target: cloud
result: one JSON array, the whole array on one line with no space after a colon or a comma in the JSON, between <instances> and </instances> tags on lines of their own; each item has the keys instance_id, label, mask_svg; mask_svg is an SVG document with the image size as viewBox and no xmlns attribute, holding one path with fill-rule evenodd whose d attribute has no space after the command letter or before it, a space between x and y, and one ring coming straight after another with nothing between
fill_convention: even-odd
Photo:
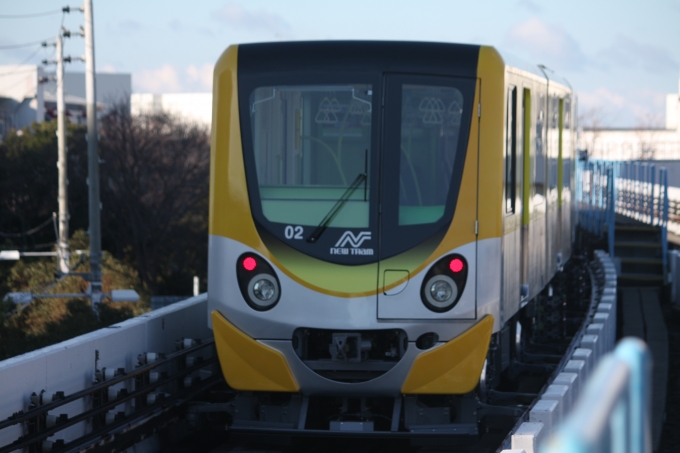
<instances>
[{"instance_id":1,"label":"cloud","mask_svg":"<svg viewBox=\"0 0 680 453\"><path fill-rule=\"evenodd\" d=\"M277 36L290 35L291 27L280 15L263 10L257 12L246 10L241 4L233 2L228 2L224 7L214 13L215 18L232 26L252 31L261 32L268 32Z\"/></svg>"},{"instance_id":2,"label":"cloud","mask_svg":"<svg viewBox=\"0 0 680 453\"><path fill-rule=\"evenodd\" d=\"M213 32L213 31L206 27L202 27L197 30L199 34L210 38L214 38L215 36L215 34Z\"/></svg>"},{"instance_id":3,"label":"cloud","mask_svg":"<svg viewBox=\"0 0 680 453\"><path fill-rule=\"evenodd\" d=\"M606 105L611 107L620 108L624 107L626 103L626 99L623 95L610 91L608 88L600 87L592 91L587 92L580 91L578 94L579 104L588 109Z\"/></svg>"},{"instance_id":4,"label":"cloud","mask_svg":"<svg viewBox=\"0 0 680 453\"><path fill-rule=\"evenodd\" d=\"M627 90L612 90L606 87L599 87L591 91L582 91L578 92L579 109L583 117L590 117L581 125L589 127L589 122L597 122L601 125L617 124L627 127L636 127L642 122L658 122L657 119L663 117L665 106L665 93L656 91L646 88Z\"/></svg>"},{"instance_id":5,"label":"cloud","mask_svg":"<svg viewBox=\"0 0 680 453\"><path fill-rule=\"evenodd\" d=\"M588 59L583 53L578 43L559 25L549 24L537 18L532 18L511 28L507 34L506 39L510 46L528 53L533 59L554 69L579 69L588 63Z\"/></svg>"},{"instance_id":6,"label":"cloud","mask_svg":"<svg viewBox=\"0 0 680 453\"><path fill-rule=\"evenodd\" d=\"M640 43L627 36L622 35L618 35L614 43L610 46L597 53L598 60L608 64L629 68L634 67L636 68L641 67L651 73L657 73L662 72L666 73L677 72L678 68L678 63L666 48L659 46Z\"/></svg>"},{"instance_id":7,"label":"cloud","mask_svg":"<svg viewBox=\"0 0 680 453\"><path fill-rule=\"evenodd\" d=\"M115 67L111 64L107 64L101 68L99 68L97 72L108 73L115 73L117 72Z\"/></svg>"},{"instance_id":8,"label":"cloud","mask_svg":"<svg viewBox=\"0 0 680 453\"><path fill-rule=\"evenodd\" d=\"M156 69L143 69L133 74L133 79L134 91L139 92L164 93L180 92L183 91L178 72L173 66L166 64L161 67Z\"/></svg>"},{"instance_id":9,"label":"cloud","mask_svg":"<svg viewBox=\"0 0 680 453\"><path fill-rule=\"evenodd\" d=\"M186 70L186 74L188 75L190 81L195 84L200 86L204 91L211 91L212 89L213 74L214 66L210 64L205 64L200 67L194 65L190 65Z\"/></svg>"},{"instance_id":10,"label":"cloud","mask_svg":"<svg viewBox=\"0 0 680 453\"><path fill-rule=\"evenodd\" d=\"M172 20L169 25L171 30L175 32L178 32L183 30L183 26L181 22L177 19L176 18Z\"/></svg>"},{"instance_id":11,"label":"cloud","mask_svg":"<svg viewBox=\"0 0 680 453\"><path fill-rule=\"evenodd\" d=\"M125 21L120 21L118 24L119 29L129 32L132 31L138 31L142 29L143 28L141 23L137 21L133 20L123 20Z\"/></svg>"},{"instance_id":12,"label":"cloud","mask_svg":"<svg viewBox=\"0 0 680 453\"><path fill-rule=\"evenodd\" d=\"M542 11L542 8L531 0L521 0L517 2L518 7L519 6L525 8L533 13L538 13Z\"/></svg>"},{"instance_id":13,"label":"cloud","mask_svg":"<svg viewBox=\"0 0 680 453\"><path fill-rule=\"evenodd\" d=\"M135 92L143 92L159 94L167 93L190 92L207 92L212 91L212 87L213 65L204 63L201 67L193 64L185 68L179 68L170 64L166 64L158 68L152 69L143 69L138 71L133 74L133 87Z\"/></svg>"}]
</instances>

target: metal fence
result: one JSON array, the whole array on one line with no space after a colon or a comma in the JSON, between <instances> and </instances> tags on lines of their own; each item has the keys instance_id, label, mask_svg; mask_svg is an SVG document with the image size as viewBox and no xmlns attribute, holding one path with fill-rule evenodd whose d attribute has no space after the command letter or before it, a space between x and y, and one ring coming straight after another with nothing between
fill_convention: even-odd
<instances>
[{"instance_id":1,"label":"metal fence","mask_svg":"<svg viewBox=\"0 0 680 453\"><path fill-rule=\"evenodd\" d=\"M619 343L614 352L603 358L581 394L572 411L538 452L544 453L652 453L651 426L651 355L643 341L633 338L626 338Z\"/></svg>"},{"instance_id":2,"label":"metal fence","mask_svg":"<svg viewBox=\"0 0 680 453\"><path fill-rule=\"evenodd\" d=\"M667 268L669 205L668 172L666 168L643 162L630 162L610 161L590 159L577 162L576 191L579 220L580 225L588 231L599 236L607 231L609 242L608 246L610 255L614 257L614 246L616 214L622 215L652 226L657 226L661 229L662 255L664 273Z\"/></svg>"}]
</instances>

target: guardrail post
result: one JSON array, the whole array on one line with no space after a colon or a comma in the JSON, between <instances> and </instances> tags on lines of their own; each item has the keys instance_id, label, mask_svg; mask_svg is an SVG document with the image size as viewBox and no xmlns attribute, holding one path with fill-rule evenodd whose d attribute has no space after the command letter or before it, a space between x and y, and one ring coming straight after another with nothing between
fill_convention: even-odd
<instances>
[{"instance_id":1,"label":"guardrail post","mask_svg":"<svg viewBox=\"0 0 680 453\"><path fill-rule=\"evenodd\" d=\"M594 373L590 378L571 412L546 442L542 443L539 451L543 453L652 453L651 422L651 354L642 340L635 338L625 338L619 343L614 352L604 357Z\"/></svg>"},{"instance_id":2,"label":"guardrail post","mask_svg":"<svg viewBox=\"0 0 680 453\"><path fill-rule=\"evenodd\" d=\"M641 340L634 338L627 338L621 341L614 352L614 356L624 361L632 372L629 384L629 401L630 407L628 417L628 426L630 453L646 453L652 451L651 423L651 385L652 359L645 345Z\"/></svg>"},{"instance_id":3,"label":"guardrail post","mask_svg":"<svg viewBox=\"0 0 680 453\"><path fill-rule=\"evenodd\" d=\"M662 256L664 276L664 281L666 281L668 264L667 260L668 250L667 236L668 236L667 228L669 213L668 180L668 172L666 168L663 168L660 177L664 181L662 182L663 192L663 210L661 222L662 248Z\"/></svg>"},{"instance_id":4,"label":"guardrail post","mask_svg":"<svg viewBox=\"0 0 680 453\"><path fill-rule=\"evenodd\" d=\"M654 188L656 176L656 165L652 164L649 168L650 172L649 173L649 216L649 224L654 226Z\"/></svg>"},{"instance_id":5,"label":"guardrail post","mask_svg":"<svg viewBox=\"0 0 680 453\"><path fill-rule=\"evenodd\" d=\"M615 216L615 205L616 201L615 182L615 174L613 165L608 168L608 193L609 191L607 211L608 215L608 220L607 224L608 228L608 237L609 255L614 258Z\"/></svg>"}]
</instances>

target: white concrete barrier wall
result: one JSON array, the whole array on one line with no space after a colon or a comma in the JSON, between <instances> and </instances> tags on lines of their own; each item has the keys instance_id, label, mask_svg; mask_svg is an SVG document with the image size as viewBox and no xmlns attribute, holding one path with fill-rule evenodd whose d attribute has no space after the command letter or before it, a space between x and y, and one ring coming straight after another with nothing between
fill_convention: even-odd
<instances>
[{"instance_id":1,"label":"white concrete barrier wall","mask_svg":"<svg viewBox=\"0 0 680 453\"><path fill-rule=\"evenodd\" d=\"M62 390L67 396L90 387L94 379L95 363L95 351L99 350L99 368L123 368L127 371L135 370L138 355L145 352L170 353L176 350L175 341L184 338L207 339L212 337L212 332L207 326L207 295L203 294L172 305L79 337L0 362L0 419L4 420L14 413L29 408L31 393L44 391L49 395ZM85 434L85 423L80 423L57 433L50 440L63 439L68 441ZM10 444L24 433L20 424L0 431L0 446ZM78 400L56 409L56 415L63 414L71 416L82 412L86 409L83 400ZM121 405L116 411L126 409ZM127 385L121 382L117 387Z\"/></svg>"},{"instance_id":2,"label":"white concrete barrier wall","mask_svg":"<svg viewBox=\"0 0 680 453\"><path fill-rule=\"evenodd\" d=\"M596 367L601 358L614 349L616 341L616 290L617 278L614 265L610 257L603 251L596 251L595 255L601 292L595 311L590 314L581 338L577 339L579 347L574 350L572 355L540 398L530 410L529 421L521 424L511 435L511 449L500 453L511 453L517 451L528 453L536 453L537 445L552 432L553 428L570 413L589 376Z\"/></svg>"}]
</instances>

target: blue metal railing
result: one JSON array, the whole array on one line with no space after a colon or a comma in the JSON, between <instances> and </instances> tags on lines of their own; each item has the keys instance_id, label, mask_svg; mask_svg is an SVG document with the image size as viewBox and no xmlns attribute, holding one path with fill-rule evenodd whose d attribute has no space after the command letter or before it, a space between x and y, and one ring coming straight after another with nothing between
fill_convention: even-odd
<instances>
[{"instance_id":1,"label":"blue metal railing","mask_svg":"<svg viewBox=\"0 0 680 453\"><path fill-rule=\"evenodd\" d=\"M626 338L620 342L615 351L604 357L589 380L570 414L556 429L553 435L539 449L539 453L652 453L651 426L651 355L644 342L635 338Z\"/></svg>"},{"instance_id":2,"label":"blue metal railing","mask_svg":"<svg viewBox=\"0 0 680 453\"><path fill-rule=\"evenodd\" d=\"M622 215L652 226L658 226L661 230L661 241L664 276L667 272L668 257L667 229L669 213L668 184L668 173L666 168L643 162L628 162L590 159L577 162L576 190L579 224L593 235L602 236L604 225L608 234L609 255L614 257L614 245L616 214Z\"/></svg>"}]
</instances>

